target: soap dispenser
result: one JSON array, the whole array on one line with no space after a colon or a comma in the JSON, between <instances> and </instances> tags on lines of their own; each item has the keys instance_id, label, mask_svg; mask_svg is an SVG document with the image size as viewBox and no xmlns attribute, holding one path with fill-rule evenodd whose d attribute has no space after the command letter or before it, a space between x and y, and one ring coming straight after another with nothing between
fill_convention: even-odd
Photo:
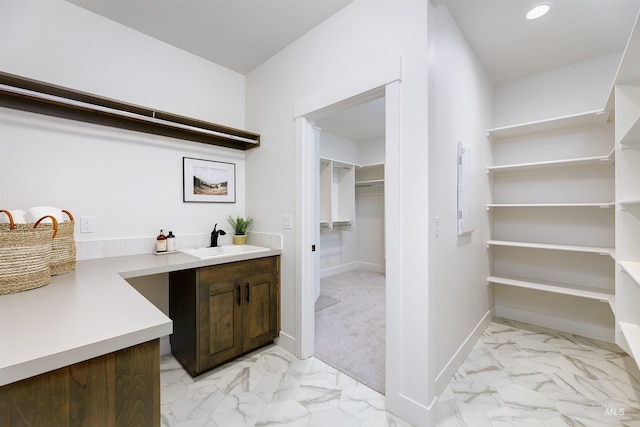
<instances>
[{"instance_id":1,"label":"soap dispenser","mask_svg":"<svg viewBox=\"0 0 640 427\"><path fill-rule=\"evenodd\" d=\"M156 245L156 252L160 253L161 252L167 252L167 238L164 233L164 230L160 230L160 234L157 236Z\"/></svg>"},{"instance_id":2,"label":"soap dispenser","mask_svg":"<svg viewBox=\"0 0 640 427\"><path fill-rule=\"evenodd\" d=\"M167 250L168 252L172 252L176 250L175 235L173 235L172 231L169 231L169 233L167 236L166 243L167 241Z\"/></svg>"}]
</instances>

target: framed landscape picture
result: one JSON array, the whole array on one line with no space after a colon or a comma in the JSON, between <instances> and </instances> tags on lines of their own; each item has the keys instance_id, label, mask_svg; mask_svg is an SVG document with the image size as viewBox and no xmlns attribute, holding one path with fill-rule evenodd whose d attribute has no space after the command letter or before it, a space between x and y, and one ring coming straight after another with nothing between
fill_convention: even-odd
<instances>
[{"instance_id":1,"label":"framed landscape picture","mask_svg":"<svg viewBox=\"0 0 640 427\"><path fill-rule=\"evenodd\" d=\"M235 164L230 163L196 159L185 157L183 159L183 202L206 202L235 203Z\"/></svg>"}]
</instances>

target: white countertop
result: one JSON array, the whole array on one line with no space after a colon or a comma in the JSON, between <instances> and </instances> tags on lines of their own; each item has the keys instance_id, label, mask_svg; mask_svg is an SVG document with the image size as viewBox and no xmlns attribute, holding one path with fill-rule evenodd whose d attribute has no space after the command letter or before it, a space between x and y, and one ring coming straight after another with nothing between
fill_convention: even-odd
<instances>
[{"instance_id":1,"label":"white countertop","mask_svg":"<svg viewBox=\"0 0 640 427\"><path fill-rule=\"evenodd\" d=\"M282 254L280 250L241 254L219 258L203 260L181 253L162 255L148 254L77 261L76 271L52 277L50 284L40 288L13 294L0 296L0 386L168 335L172 333L172 321L123 279Z\"/></svg>"}]
</instances>

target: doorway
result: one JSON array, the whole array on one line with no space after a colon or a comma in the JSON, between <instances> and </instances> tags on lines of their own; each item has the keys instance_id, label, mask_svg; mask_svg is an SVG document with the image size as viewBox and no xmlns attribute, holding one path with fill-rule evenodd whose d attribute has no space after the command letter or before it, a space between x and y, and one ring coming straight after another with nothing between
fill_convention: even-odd
<instances>
[{"instance_id":1,"label":"doorway","mask_svg":"<svg viewBox=\"0 0 640 427\"><path fill-rule=\"evenodd\" d=\"M315 302L315 285L319 280L319 256L315 249L319 238L317 225L319 221L315 207L315 195L317 190L318 148L316 143L314 123L317 118L371 100L384 97L385 101L385 214L384 223L386 286L385 347L385 391L388 408L396 408L405 401L401 393L404 373L402 359L403 337L401 292L402 286L401 238L400 167L400 89L401 69L397 60L390 60L383 64L368 68L359 74L345 77L336 85L300 100L294 104L294 114L296 138L296 218L300 218L295 237L296 329L292 344L298 357L307 358L314 354Z\"/></svg>"},{"instance_id":2,"label":"doorway","mask_svg":"<svg viewBox=\"0 0 640 427\"><path fill-rule=\"evenodd\" d=\"M315 357L384 395L385 389L385 326L386 322L384 208L385 124L385 98L381 97L316 119L319 159L319 193L315 203L319 213L319 289L315 289Z\"/></svg>"}]
</instances>

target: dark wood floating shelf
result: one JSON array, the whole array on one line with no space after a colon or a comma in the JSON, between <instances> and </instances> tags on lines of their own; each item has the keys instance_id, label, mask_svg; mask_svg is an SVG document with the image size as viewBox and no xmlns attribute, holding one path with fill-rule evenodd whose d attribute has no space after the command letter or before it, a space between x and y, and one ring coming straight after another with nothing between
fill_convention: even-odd
<instances>
[{"instance_id":1,"label":"dark wood floating shelf","mask_svg":"<svg viewBox=\"0 0 640 427\"><path fill-rule=\"evenodd\" d=\"M125 103L59 86L6 73L0 71L0 106L73 120L131 130L242 150L257 148L260 144L260 134L249 132L157 110Z\"/></svg>"}]
</instances>

